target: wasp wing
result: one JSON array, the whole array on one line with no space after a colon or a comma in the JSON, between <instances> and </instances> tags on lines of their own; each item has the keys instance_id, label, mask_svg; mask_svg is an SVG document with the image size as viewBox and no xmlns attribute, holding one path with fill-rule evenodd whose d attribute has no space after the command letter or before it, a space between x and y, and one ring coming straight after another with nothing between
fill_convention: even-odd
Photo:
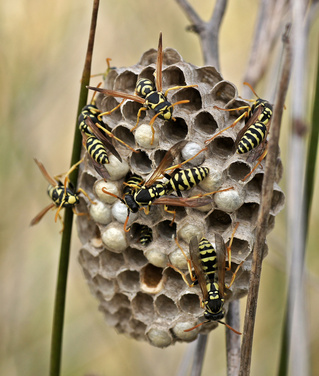
<instances>
[{"instance_id":1,"label":"wasp wing","mask_svg":"<svg viewBox=\"0 0 319 376\"><path fill-rule=\"evenodd\" d=\"M202 292L203 296L203 300L207 300L208 298L207 283L204 271L203 270L202 263L199 254L199 245L198 241L197 236L193 236L189 244L189 250L190 256L197 280Z\"/></svg>"},{"instance_id":2,"label":"wasp wing","mask_svg":"<svg viewBox=\"0 0 319 376\"><path fill-rule=\"evenodd\" d=\"M100 88L96 87L86 86L86 88L92 90L100 92L107 96L118 97L125 99L133 100L134 101L143 104L145 103L145 99L142 98L138 96L129 94L123 92L105 89Z\"/></svg>"},{"instance_id":3,"label":"wasp wing","mask_svg":"<svg viewBox=\"0 0 319 376\"><path fill-rule=\"evenodd\" d=\"M48 211L57 206L53 203L51 203L42 210L34 217L30 223L30 226L32 226L38 223L44 216Z\"/></svg>"},{"instance_id":4,"label":"wasp wing","mask_svg":"<svg viewBox=\"0 0 319 376\"><path fill-rule=\"evenodd\" d=\"M107 137L103 134L98 126L94 123L90 117L87 117L86 119L86 123L91 130L95 137L99 139L108 150L121 162L122 162L122 159L120 155L112 144Z\"/></svg>"},{"instance_id":5,"label":"wasp wing","mask_svg":"<svg viewBox=\"0 0 319 376\"><path fill-rule=\"evenodd\" d=\"M162 65L163 59L162 40L162 34L160 31L159 40L157 53L156 72L156 90L159 92L163 91L162 90Z\"/></svg>"},{"instance_id":6,"label":"wasp wing","mask_svg":"<svg viewBox=\"0 0 319 376\"><path fill-rule=\"evenodd\" d=\"M173 206L192 207L198 207L207 205L211 203L213 199L206 197L195 197L185 198L172 195L166 195L168 196L163 196L153 201L152 205L161 205L161 204Z\"/></svg>"},{"instance_id":7,"label":"wasp wing","mask_svg":"<svg viewBox=\"0 0 319 376\"><path fill-rule=\"evenodd\" d=\"M51 177L47 171L42 163L35 158L34 159L35 163L37 164L41 172L45 178L52 186L56 186L57 185L57 181Z\"/></svg>"},{"instance_id":8,"label":"wasp wing","mask_svg":"<svg viewBox=\"0 0 319 376\"><path fill-rule=\"evenodd\" d=\"M145 184L147 187L152 185L155 181L163 177L163 174L165 170L166 169L172 164L174 160L178 155L181 150L188 142L189 141L183 140L182 140L170 148L165 154L163 158L151 176Z\"/></svg>"},{"instance_id":9,"label":"wasp wing","mask_svg":"<svg viewBox=\"0 0 319 376\"><path fill-rule=\"evenodd\" d=\"M223 239L221 235L215 233L215 248L217 256L218 274L218 282L219 290L221 297L224 297L225 280L226 254L226 246Z\"/></svg>"}]
</instances>

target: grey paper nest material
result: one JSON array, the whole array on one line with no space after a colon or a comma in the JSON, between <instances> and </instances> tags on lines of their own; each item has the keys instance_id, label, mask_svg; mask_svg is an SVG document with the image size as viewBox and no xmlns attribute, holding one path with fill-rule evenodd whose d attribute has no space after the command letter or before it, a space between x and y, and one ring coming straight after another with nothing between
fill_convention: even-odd
<instances>
[{"instance_id":1,"label":"grey paper nest material","mask_svg":"<svg viewBox=\"0 0 319 376\"><path fill-rule=\"evenodd\" d=\"M116 146L123 159L122 165L111 155L111 164L107 168L111 176L109 182L103 182L91 165L91 161L86 157L80 177L80 184L99 204L92 205L83 199L79 211L89 211L91 217L83 216L77 218L79 236L83 244L79 259L92 293L99 299L100 307L109 325L114 326L118 332L127 334L134 338L145 340L158 347L166 347L178 341L190 341L195 339L199 332L205 333L218 326L214 321L190 332L183 332L198 323L204 312L200 305L201 290L196 286L189 289L179 274L166 264L170 263L187 273L187 264L174 239L176 234L184 250L188 252L188 245L192 235L205 236L214 245L214 233L220 233L227 244L231 236L235 223L240 222L232 246L232 269L245 260L230 291L225 298L225 309L231 300L240 298L247 294L251 267L251 258L263 176L263 170L261 166L244 182L240 181L256 164L247 162L247 155L241 156L234 152L234 140L243 123L223 133L210 144L208 150L192 161L193 165L210 167L209 176L198 186L184 193L185 197L233 186L232 190L215 194L210 205L198 208L178 208L175 223L170 227L172 215L165 212L163 206L152 206L148 216L142 210L136 215L131 214L129 224L133 224L130 233L125 233L123 227L127 212L126 208L119 200L103 193L100 188L105 185L107 190L121 196L125 177L128 171L139 175L146 179L156 167L168 149L182 139L197 144L198 150L204 146L204 142L218 130L224 128L235 120L239 114L217 110L214 106L233 108L246 104L238 95L236 87L232 83L225 81L213 67L196 67L183 61L180 55L173 49L165 49L163 63L163 91L172 86L197 84L197 87L169 91L168 98L171 102L188 99L190 103L178 105L174 108L175 121L164 121L157 118L154 124L155 132L154 144L150 145L150 128L148 124L153 115L150 111L144 112L135 133L129 131L135 125L138 111L141 105L132 101L126 101L117 111L103 118L114 134L141 152L136 154L116 142ZM156 50L148 50L135 67L113 69L107 77L105 84L106 88L133 94L137 80L141 77L153 80L157 54ZM277 184L281 177L282 167L278 158L277 177L269 222L269 231L274 227L274 218L283 207L285 197ZM153 229L153 241L146 245L139 244L139 230L142 223ZM111 109L121 101L115 98L99 95L97 105L103 111ZM188 158L184 150L179 157L180 162ZM230 282L231 272L226 272L226 282Z\"/></svg>"}]
</instances>

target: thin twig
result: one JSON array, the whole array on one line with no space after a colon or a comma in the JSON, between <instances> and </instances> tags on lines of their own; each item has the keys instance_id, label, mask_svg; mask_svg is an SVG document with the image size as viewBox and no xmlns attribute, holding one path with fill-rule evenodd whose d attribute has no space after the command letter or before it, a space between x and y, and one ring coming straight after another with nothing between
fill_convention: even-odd
<instances>
[{"instance_id":1,"label":"thin twig","mask_svg":"<svg viewBox=\"0 0 319 376\"><path fill-rule=\"evenodd\" d=\"M203 365L203 361L205 354L208 336L203 334L199 334L197 344L194 355L194 359L192 367L191 376L200 376L201 374L202 369Z\"/></svg>"},{"instance_id":2,"label":"thin twig","mask_svg":"<svg viewBox=\"0 0 319 376\"><path fill-rule=\"evenodd\" d=\"M243 339L241 354L240 376L248 376L250 372L254 326L257 307L258 294L265 241L267 232L267 226L273 191L273 186L275 179L275 168L278 152L278 145L282 115L289 82L291 66L291 51L289 41L287 37L284 41L284 46L286 46L285 57L283 63L277 95L275 103L268 150L262 189L261 204L258 216L257 225L256 240L253 251L253 259L251 276L245 316Z\"/></svg>"},{"instance_id":3,"label":"thin twig","mask_svg":"<svg viewBox=\"0 0 319 376\"><path fill-rule=\"evenodd\" d=\"M207 23L202 20L191 6L186 0L176 0L185 13L192 25L189 29L195 32L199 35L202 48L202 52L204 61L204 65L211 65L215 67L220 71L219 56L219 33L221 25L226 8L227 4L227 0L217 0L213 13L210 20Z\"/></svg>"},{"instance_id":4,"label":"thin twig","mask_svg":"<svg viewBox=\"0 0 319 376\"><path fill-rule=\"evenodd\" d=\"M62 346L63 336L64 317L66 296L66 290L70 250L73 216L73 211L69 208L65 208L64 225L64 229L61 242L60 255L54 310L51 345L50 366L50 376L59 376L61 367ZM99 0L94 0L91 22L89 39L84 70L83 70L80 94L79 100L78 111L76 118L75 132L71 162L71 167L80 159L81 145L81 135L78 126L77 119L82 108L86 105L87 99L87 91L86 87L89 83L91 68L91 64L96 26L99 4ZM78 172L78 168L70 175L70 179L76 187Z\"/></svg>"},{"instance_id":5,"label":"thin twig","mask_svg":"<svg viewBox=\"0 0 319 376\"><path fill-rule=\"evenodd\" d=\"M278 38L278 36L281 31L281 27L285 18L287 19L289 0L262 0L260 4L257 22L256 23L253 42L249 59L244 77L244 81L249 83L254 87L262 78L270 64L270 61L272 57L271 53Z\"/></svg>"},{"instance_id":6,"label":"thin twig","mask_svg":"<svg viewBox=\"0 0 319 376\"><path fill-rule=\"evenodd\" d=\"M239 371L240 361L240 356L241 336L235 333L227 328L225 328L226 334L226 345L227 367L227 376L237 376ZM226 316L226 320L227 324L234 328L234 329L239 330L240 326L240 307L239 300L236 300L229 303L229 308Z\"/></svg>"},{"instance_id":7,"label":"thin twig","mask_svg":"<svg viewBox=\"0 0 319 376\"><path fill-rule=\"evenodd\" d=\"M199 336L197 339L188 345L186 350L184 354L177 373L176 376L184 376L187 374L190 367L193 355L195 353L197 345L197 343L199 339Z\"/></svg>"}]
</instances>

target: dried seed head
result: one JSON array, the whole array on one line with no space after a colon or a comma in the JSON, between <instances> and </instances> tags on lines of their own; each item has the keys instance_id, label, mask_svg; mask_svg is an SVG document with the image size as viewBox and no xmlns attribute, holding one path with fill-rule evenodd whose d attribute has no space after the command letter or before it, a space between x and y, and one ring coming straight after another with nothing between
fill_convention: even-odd
<instances>
[{"instance_id":1,"label":"dried seed head","mask_svg":"<svg viewBox=\"0 0 319 376\"><path fill-rule=\"evenodd\" d=\"M141 210L134 216L130 214L129 224L131 231L126 233L123 228L128 209L116 198L103 193L102 188L118 196L122 196L124 179L128 171L140 175L145 181L159 163L168 149L181 140L189 141L179 155L175 163L188 159L205 146L204 142L220 130L231 124L239 115L235 112L224 112L213 107L234 108L247 103L238 97L236 86L224 80L214 67L197 67L184 62L178 52L172 49L166 49L163 54L163 91L173 86L194 85L199 86L168 91L168 99L172 104L183 99L190 102L175 106L173 115L176 120L164 121L158 118L154 121L155 137L151 145L152 132L149 123L154 115L151 111L142 111L140 123L134 133L130 132L136 121L141 104L128 100L117 110L103 118L114 134L132 147L136 147L140 152L135 154L116 141L115 146L121 155L123 164L110 154L110 164L105 166L110 175L110 181L103 182L87 160L80 177L80 186L100 199L98 205L92 206L86 201L91 217L82 216L77 218L79 235L83 244L79 259L90 288L99 301L107 322L121 333L126 333L134 338L146 340L156 347L166 347L178 341L192 341L199 332L206 333L217 326L215 321L188 332L183 331L196 325L204 312L200 305L201 290L197 287L189 288L178 273L168 266L168 262L188 274L186 260L174 240L176 236L187 255L190 239L195 235L199 237L205 236L213 245L215 232L221 234L226 244L230 239L235 223L240 222L232 244L232 271L240 262L244 261L230 290L225 297L225 311L230 301L246 295L250 278L251 258L264 171L261 166L245 181L241 181L255 165L248 161L246 155L237 155L234 150L235 139L244 122L224 132L210 143L207 149L190 163L195 166L209 167L209 175L203 182L191 190L183 193L183 198L232 187L231 190L214 194L211 204L198 208L177 207L175 223L171 225L172 215L164 211L163 205L152 206L148 216ZM147 78L153 81L157 52L153 49L146 52L136 66L112 70L106 79L105 88L133 94L138 78ZM284 195L276 183L269 221L269 230L274 226L274 217L283 207ZM98 95L97 104L102 111L110 111L121 101L117 98ZM145 245L139 243L140 229L145 223L152 231L152 241ZM276 168L277 183L281 179L282 167L279 158ZM226 283L230 282L232 273L226 271Z\"/></svg>"}]
</instances>

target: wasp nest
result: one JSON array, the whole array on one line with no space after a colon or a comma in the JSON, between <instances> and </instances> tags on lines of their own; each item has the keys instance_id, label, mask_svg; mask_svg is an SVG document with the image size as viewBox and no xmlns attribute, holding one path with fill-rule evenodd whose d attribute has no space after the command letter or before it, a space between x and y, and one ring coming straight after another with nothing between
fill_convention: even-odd
<instances>
[{"instance_id":1,"label":"wasp nest","mask_svg":"<svg viewBox=\"0 0 319 376\"><path fill-rule=\"evenodd\" d=\"M221 111L213 107L234 108L248 104L238 97L237 89L233 84L223 79L213 66L197 67L184 62L178 52L168 48L163 53L163 91L172 86L199 85L191 88L182 88L168 92L168 100L172 103L182 100L190 100L173 108L176 121L165 121L158 118L154 121L155 137L152 145L149 122L155 114L150 111L143 112L138 126L134 132L130 132L136 121L140 103L128 100L117 110L103 118L110 130L118 137L140 152L136 154L116 141L116 147L123 159L122 164L110 154L110 164L105 166L111 178L106 182L93 170L90 159L86 157L80 177L80 184L98 204L92 205L84 198L81 202L79 211L88 211L90 215L77 218L79 236L83 244L79 259L92 293L97 297L107 322L121 333L126 333L134 338L146 340L156 347L166 347L178 341L190 341L195 339L199 332L205 333L218 325L215 321L188 332L183 331L198 323L204 312L200 305L201 292L198 286L189 289L178 272L166 265L171 264L187 273L187 263L174 239L176 235L183 249L188 253L188 245L192 236L205 237L214 245L214 233L220 233L227 245L235 226L239 222L233 241L231 259L233 271L240 262L244 261L233 284L225 297L226 310L229 301L240 298L247 294L249 282L256 221L260 203L261 188L264 174L262 164L246 180L242 180L256 164L247 161L247 155L240 155L234 152L234 142L243 122L224 132L210 143L207 150L200 154L185 167L202 166L209 167L209 175L200 185L182 194L187 197L231 187L228 191L216 193L209 205L196 208L177 207L175 221L171 226L172 214L164 211L163 205L153 206L147 216L143 210L130 215L131 232L126 233L123 227L127 214L127 207L116 198L102 192L102 187L118 196L122 196L124 179L129 171L142 177L146 180L172 146L182 140L188 141L174 164L187 159L204 147L204 141L233 122L238 117L238 113ZM133 94L138 78L147 78L153 81L157 55L157 51L153 49L146 52L136 66L111 70L106 79L105 88ZM277 184L281 177L282 169L279 158L276 168L277 175L269 220L269 231L274 227L274 218L283 207L284 195ZM99 94L97 104L100 110L109 111L119 103L121 99ZM147 225L152 231L152 240L143 244L139 241L142 225ZM230 281L232 273L226 271L226 283Z\"/></svg>"}]
</instances>

